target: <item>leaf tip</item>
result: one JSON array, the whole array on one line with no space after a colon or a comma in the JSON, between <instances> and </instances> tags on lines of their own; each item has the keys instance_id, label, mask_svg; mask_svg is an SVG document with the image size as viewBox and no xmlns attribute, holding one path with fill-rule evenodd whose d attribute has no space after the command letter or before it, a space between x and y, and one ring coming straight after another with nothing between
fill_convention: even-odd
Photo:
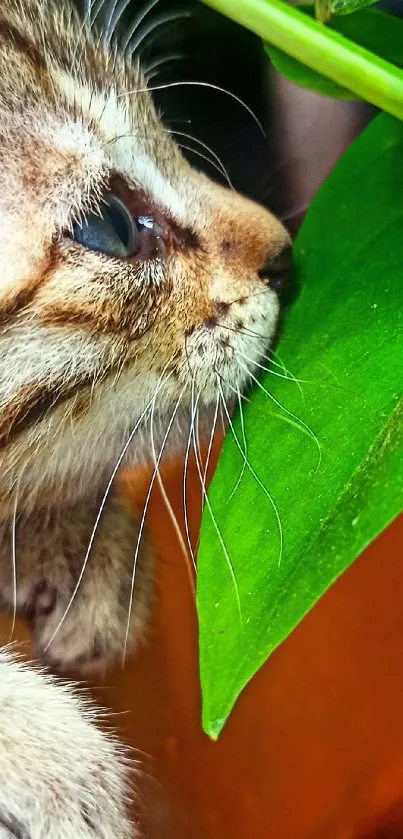
<instances>
[{"instance_id":1,"label":"leaf tip","mask_svg":"<svg viewBox=\"0 0 403 839\"><path fill-rule=\"evenodd\" d=\"M216 742L225 724L226 719L221 717L213 720L203 720L203 727L205 732L211 741Z\"/></svg>"}]
</instances>

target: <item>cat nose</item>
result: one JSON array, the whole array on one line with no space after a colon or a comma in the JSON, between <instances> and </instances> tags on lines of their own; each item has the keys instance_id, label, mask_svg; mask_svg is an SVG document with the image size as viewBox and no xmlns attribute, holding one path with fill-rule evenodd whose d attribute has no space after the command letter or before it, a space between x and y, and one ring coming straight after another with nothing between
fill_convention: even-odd
<instances>
[{"instance_id":1,"label":"cat nose","mask_svg":"<svg viewBox=\"0 0 403 839\"><path fill-rule=\"evenodd\" d=\"M292 247L288 243L277 255L269 259L258 273L259 278L264 282L272 289L277 292L281 292L286 288L292 267Z\"/></svg>"}]
</instances>

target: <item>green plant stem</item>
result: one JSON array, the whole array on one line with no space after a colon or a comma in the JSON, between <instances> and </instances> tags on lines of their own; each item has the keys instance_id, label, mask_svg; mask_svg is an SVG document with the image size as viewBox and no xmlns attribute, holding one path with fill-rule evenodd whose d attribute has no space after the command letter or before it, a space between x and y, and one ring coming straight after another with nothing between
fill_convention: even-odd
<instances>
[{"instance_id":1,"label":"green plant stem","mask_svg":"<svg viewBox=\"0 0 403 839\"><path fill-rule=\"evenodd\" d=\"M395 66L307 16L297 8L279 0L204 0L207 4L248 28L268 42L362 98L398 118L403 120L403 71Z\"/></svg>"}]
</instances>

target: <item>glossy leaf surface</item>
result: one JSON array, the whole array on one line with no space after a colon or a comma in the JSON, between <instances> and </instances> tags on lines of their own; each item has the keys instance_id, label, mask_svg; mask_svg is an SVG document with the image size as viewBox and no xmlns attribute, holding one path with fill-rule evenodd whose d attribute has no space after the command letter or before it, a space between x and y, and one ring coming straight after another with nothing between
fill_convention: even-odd
<instances>
[{"instance_id":1,"label":"glossy leaf surface","mask_svg":"<svg viewBox=\"0 0 403 839\"><path fill-rule=\"evenodd\" d=\"M300 382L268 374L261 381L273 399L257 388L243 410L248 456L259 483L248 467L234 496L230 496L244 464L232 435L228 435L210 491L210 502L204 510L198 569L198 603L204 729L212 736L218 735L243 687L263 663L337 578L403 507L403 432L402 428L403 356L403 124L383 114L375 120L348 150L314 200L295 244L296 280L302 292L288 313L277 351L283 364ZM233 423L239 441L243 445L240 417ZM285 372L273 365L273 372Z\"/></svg>"}]
</instances>

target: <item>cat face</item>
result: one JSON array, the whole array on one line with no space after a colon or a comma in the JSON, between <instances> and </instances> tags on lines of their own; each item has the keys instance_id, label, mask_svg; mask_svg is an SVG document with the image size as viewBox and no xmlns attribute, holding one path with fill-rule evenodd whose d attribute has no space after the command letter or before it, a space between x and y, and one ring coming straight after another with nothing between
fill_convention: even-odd
<instances>
[{"instance_id":1,"label":"cat face","mask_svg":"<svg viewBox=\"0 0 403 839\"><path fill-rule=\"evenodd\" d=\"M159 121L139 70L126 67L115 54L108 57L72 12L48 0L3 0L0 10L0 436L3 455L34 452L37 463L46 463L46 475L78 470L87 454L92 463L111 439L111 453L154 397L154 412L167 417L177 403L211 405L220 393L228 399L244 386L275 330L280 304L269 283L290 240L282 225L261 207L216 184L190 166Z\"/></svg>"}]
</instances>

